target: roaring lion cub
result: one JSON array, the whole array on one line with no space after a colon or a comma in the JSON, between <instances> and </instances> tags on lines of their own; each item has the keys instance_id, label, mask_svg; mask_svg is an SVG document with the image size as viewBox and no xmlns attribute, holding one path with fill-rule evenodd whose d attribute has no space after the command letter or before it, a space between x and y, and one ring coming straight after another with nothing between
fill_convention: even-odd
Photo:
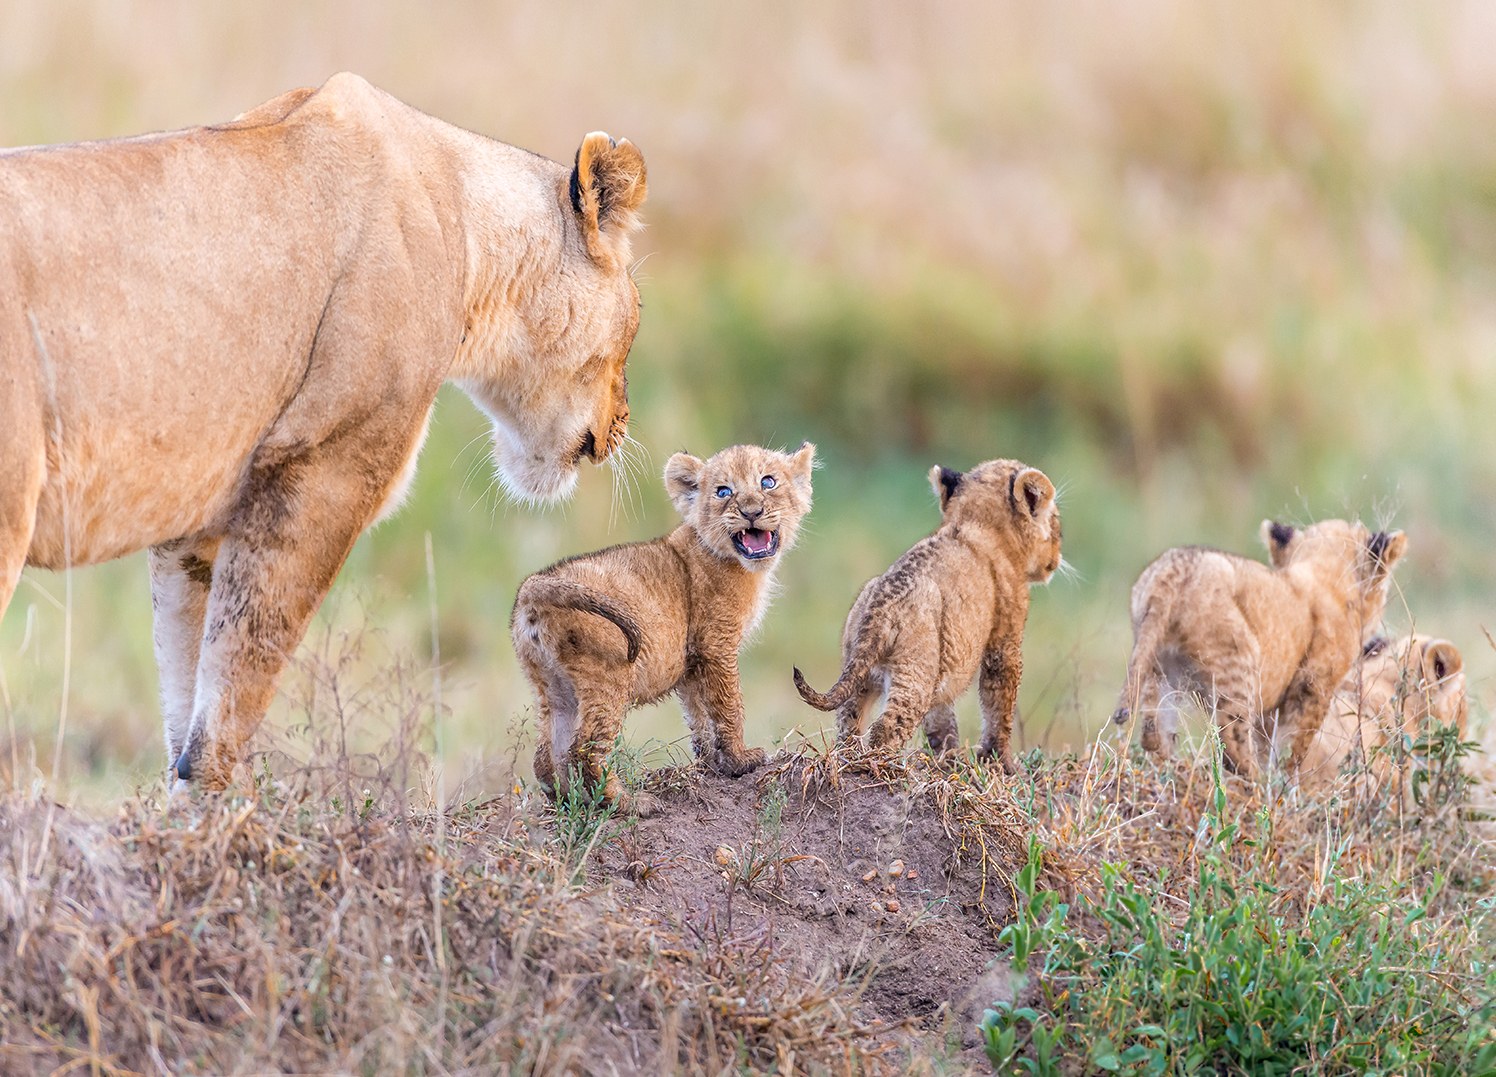
<instances>
[{"instance_id":1,"label":"roaring lion cub","mask_svg":"<svg viewBox=\"0 0 1496 1077\"><path fill-rule=\"evenodd\" d=\"M1197 694L1216 715L1227 760L1240 773L1254 778L1259 772L1259 756L1272 739L1271 720L1294 730L1288 763L1291 770L1302 761L1329 708L1331 697L1380 621L1386 603L1391 569L1407 548L1404 533L1373 533L1361 524L1329 519L1301 529L1265 520L1260 529L1274 566L1204 547L1182 547L1166 551L1143 571L1131 593L1131 613L1135 640L1115 722L1124 725L1133 714L1142 719L1142 745L1150 751L1169 750L1175 733L1181 693Z\"/></svg>"},{"instance_id":2,"label":"roaring lion cub","mask_svg":"<svg viewBox=\"0 0 1496 1077\"><path fill-rule=\"evenodd\" d=\"M398 505L412 475L439 385L453 380L492 418L495 458L505 485L527 499L565 496L583 457L599 464L624 440L628 421L624 365L638 326L638 294L629 276L630 236L647 189L643 158L630 143L588 134L570 168L439 121L348 74L285 94L225 124L109 141L0 151L0 615L25 565L54 569L105 561L148 546L167 754L178 780L223 786L264 714L281 672L361 531Z\"/></svg>"},{"instance_id":3,"label":"roaring lion cub","mask_svg":"<svg viewBox=\"0 0 1496 1077\"><path fill-rule=\"evenodd\" d=\"M1356 756L1379 787L1400 779L1387 746L1400 737L1412 745L1436 725L1456 728L1463 739L1467 727L1468 705L1462 655L1453 642L1414 634L1395 643L1379 637L1367 642L1362 657L1339 684L1325 719L1297 770L1300 789L1313 796L1329 787L1347 761ZM1289 739L1295 730L1282 727L1279 739Z\"/></svg>"},{"instance_id":4,"label":"roaring lion cub","mask_svg":"<svg viewBox=\"0 0 1496 1077\"><path fill-rule=\"evenodd\" d=\"M965 474L936 466L929 474L944 517L940 528L901 556L887 572L866 584L850 611L842 633L843 673L824 696L810 688L798 667L793 674L802 699L821 710L838 709L838 742L847 743L863 734L871 705L886 692L886 706L868 733L870 747L903 746L922 720L937 752L955 745L954 703L980 671L979 693L984 725L980 753L997 756L1008 773L1016 771L1009 744L1022 667L1021 643L1029 605L1029 584L1047 582L1060 565L1061 527L1053 483L1041 472L1013 459L984 462Z\"/></svg>"},{"instance_id":5,"label":"roaring lion cub","mask_svg":"<svg viewBox=\"0 0 1496 1077\"><path fill-rule=\"evenodd\" d=\"M536 693L540 725L534 765L537 780L554 794L564 794L574 767L595 787L627 710L676 692L682 704L698 757L725 774L740 775L765 763L765 751L745 747L737 654L745 637L759 623L771 598L774 570L810 507L814 446L805 442L793 456L754 446L730 446L704 462L683 452L670 457L664 472L665 488L685 521L666 537L569 559L528 577L519 590L510 625L516 653ZM615 775L609 775L604 795L621 809L647 816L658 807L649 794L630 794Z\"/></svg>"}]
</instances>

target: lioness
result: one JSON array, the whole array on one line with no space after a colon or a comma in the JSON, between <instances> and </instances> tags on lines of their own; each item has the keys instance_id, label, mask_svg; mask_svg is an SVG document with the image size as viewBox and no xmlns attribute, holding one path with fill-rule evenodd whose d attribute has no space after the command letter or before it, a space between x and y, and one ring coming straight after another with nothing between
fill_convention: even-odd
<instances>
[{"instance_id":1,"label":"lioness","mask_svg":"<svg viewBox=\"0 0 1496 1077\"><path fill-rule=\"evenodd\" d=\"M1356 757L1379 788L1401 778L1388 746L1404 737L1407 750L1437 726L1456 728L1463 740L1467 727L1468 705L1462 655L1453 642L1414 634L1396 642L1376 637L1366 644L1362 655L1338 686L1327 714L1298 769L1299 789L1312 796L1325 792L1348 760ZM1282 726L1278 739L1291 739L1294 729Z\"/></svg>"},{"instance_id":2,"label":"lioness","mask_svg":"<svg viewBox=\"0 0 1496 1077\"><path fill-rule=\"evenodd\" d=\"M1227 761L1240 773L1254 778L1259 772L1259 751L1272 741L1271 718L1295 731L1287 761L1290 769L1298 767L1323 720L1335 690L1378 625L1386 604L1391 568L1407 549L1404 533L1373 533L1362 524L1328 519L1301 529L1264 520L1260 532L1274 567L1202 546L1169 549L1145 569L1131 591L1131 615L1135 641L1114 722L1125 725L1134 714L1142 719L1142 746L1153 752L1172 748L1182 693L1195 693L1216 716Z\"/></svg>"},{"instance_id":3,"label":"lioness","mask_svg":"<svg viewBox=\"0 0 1496 1077\"><path fill-rule=\"evenodd\" d=\"M0 152L0 613L26 564L51 569L100 562L148 546L167 750L178 778L221 787L264 714L282 669L360 532L397 506L412 475L438 385L454 379L492 419L497 468L518 496L551 499L570 492L581 457L600 463L627 434L625 361L638 325L638 295L628 273L629 235L646 192L645 164L636 148L597 132L583 139L572 169L431 118L347 73L285 94L226 124L110 141Z\"/></svg>"},{"instance_id":4,"label":"lioness","mask_svg":"<svg viewBox=\"0 0 1496 1077\"><path fill-rule=\"evenodd\" d=\"M669 458L664 473L665 486L684 522L667 536L566 560L528 577L519 590L510 624L515 650L538 699L539 727L534 769L538 781L554 795L565 795L574 768L594 788L628 709L677 693L690 728L696 754L714 769L735 777L765 763L765 751L744 745L738 654L744 638L761 620L772 594L773 573L811 504L814 446L806 442L792 456L754 446L733 446L704 461L681 452ZM622 810L648 815L658 807L649 794L632 794L610 773L603 793Z\"/></svg>"},{"instance_id":5,"label":"lioness","mask_svg":"<svg viewBox=\"0 0 1496 1077\"><path fill-rule=\"evenodd\" d=\"M797 667L793 678L803 700L822 710L838 709L838 741L844 745L863 735L872 703L885 694L886 706L867 734L869 747L904 746L921 720L937 752L955 746L954 704L980 670L979 692L983 721L981 755L996 755L1008 774L1016 771L1009 744L1022 667L1022 637L1029 605L1029 584L1048 581L1060 565L1061 527L1053 483L1041 472L1011 459L982 463L965 474L936 466L929 476L942 508L942 526L899 558L887 572L865 585L848 615L842 635L843 673L825 695L812 690Z\"/></svg>"}]
</instances>

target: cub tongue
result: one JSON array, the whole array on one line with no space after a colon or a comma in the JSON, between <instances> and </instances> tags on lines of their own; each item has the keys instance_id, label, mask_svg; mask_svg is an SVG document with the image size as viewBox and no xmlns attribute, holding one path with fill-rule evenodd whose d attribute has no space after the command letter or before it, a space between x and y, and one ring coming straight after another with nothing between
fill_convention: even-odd
<instances>
[{"instance_id":1,"label":"cub tongue","mask_svg":"<svg viewBox=\"0 0 1496 1077\"><path fill-rule=\"evenodd\" d=\"M749 529L741 533L742 544L749 553L757 553L767 550L771 541L771 534L767 531L756 529Z\"/></svg>"}]
</instances>

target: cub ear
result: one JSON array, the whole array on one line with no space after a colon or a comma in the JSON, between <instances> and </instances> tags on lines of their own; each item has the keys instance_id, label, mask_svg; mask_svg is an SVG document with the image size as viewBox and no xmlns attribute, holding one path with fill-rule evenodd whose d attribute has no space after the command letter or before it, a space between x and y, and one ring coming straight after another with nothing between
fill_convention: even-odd
<instances>
[{"instance_id":1,"label":"cub ear","mask_svg":"<svg viewBox=\"0 0 1496 1077\"><path fill-rule=\"evenodd\" d=\"M687 453L681 452L670 457L664 470L664 480L667 491L678 512L684 517L688 517L696 502L699 491L700 474L704 465L703 461Z\"/></svg>"},{"instance_id":2,"label":"cub ear","mask_svg":"<svg viewBox=\"0 0 1496 1077\"><path fill-rule=\"evenodd\" d=\"M637 209L645 200L647 189L645 162L638 149L626 139L616 142L603 132L593 132L585 137L577 152L569 186L571 204L578 216L590 257L603 269L614 270L628 262L630 255L629 235L638 225Z\"/></svg>"},{"instance_id":3,"label":"cub ear","mask_svg":"<svg viewBox=\"0 0 1496 1077\"><path fill-rule=\"evenodd\" d=\"M790 456L791 468L791 477L795 486L808 498L811 493L811 479L815 464L815 445L804 440L797 451Z\"/></svg>"},{"instance_id":4,"label":"cub ear","mask_svg":"<svg viewBox=\"0 0 1496 1077\"><path fill-rule=\"evenodd\" d=\"M1403 531L1390 532L1378 532L1370 535L1366 543L1368 552L1377 566L1374 575L1390 571L1393 565L1406 553L1407 539Z\"/></svg>"},{"instance_id":5,"label":"cub ear","mask_svg":"<svg viewBox=\"0 0 1496 1077\"><path fill-rule=\"evenodd\" d=\"M1288 548L1297 533L1293 526L1265 519L1260 526L1259 532L1261 540L1269 552L1271 565L1275 568L1282 568L1287 563Z\"/></svg>"},{"instance_id":6,"label":"cub ear","mask_svg":"<svg viewBox=\"0 0 1496 1077\"><path fill-rule=\"evenodd\" d=\"M1428 643L1424 651L1423 660L1423 674L1425 682L1432 686L1462 671L1463 667L1462 655L1456 646L1448 640L1436 639Z\"/></svg>"},{"instance_id":7,"label":"cub ear","mask_svg":"<svg viewBox=\"0 0 1496 1077\"><path fill-rule=\"evenodd\" d=\"M1055 487L1045 474L1035 468L1029 468L1017 475L1014 484L1015 492L1020 492L1030 517L1037 518L1051 505L1055 495Z\"/></svg>"},{"instance_id":8,"label":"cub ear","mask_svg":"<svg viewBox=\"0 0 1496 1077\"><path fill-rule=\"evenodd\" d=\"M942 513L944 513L949 499L954 493L960 482L964 477L963 473L936 464L929 473L929 479L932 489L936 493Z\"/></svg>"}]
</instances>

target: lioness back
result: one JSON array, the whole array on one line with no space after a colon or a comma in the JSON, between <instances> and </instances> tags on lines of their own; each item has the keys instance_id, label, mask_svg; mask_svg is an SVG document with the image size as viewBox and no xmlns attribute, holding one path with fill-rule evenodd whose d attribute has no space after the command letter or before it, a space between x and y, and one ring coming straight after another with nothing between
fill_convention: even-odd
<instances>
[{"instance_id":1,"label":"lioness back","mask_svg":"<svg viewBox=\"0 0 1496 1077\"><path fill-rule=\"evenodd\" d=\"M629 707L654 702L672 692L680 697L697 754L712 768L738 775L764 762L765 752L745 746L737 660L744 637L759 623L771 596L773 574L782 553L792 546L802 519L810 507L814 447L806 443L793 456L753 446L733 446L704 461L682 453L672 457L665 470L665 484L684 522L670 534L650 542L625 545L565 560L528 578L519 590L510 626L516 652L535 692L540 726L534 765L537 779L552 793L564 793L575 771L588 784L604 783L605 796L622 808L646 814L655 807L651 797L633 795L603 766Z\"/></svg>"}]
</instances>

